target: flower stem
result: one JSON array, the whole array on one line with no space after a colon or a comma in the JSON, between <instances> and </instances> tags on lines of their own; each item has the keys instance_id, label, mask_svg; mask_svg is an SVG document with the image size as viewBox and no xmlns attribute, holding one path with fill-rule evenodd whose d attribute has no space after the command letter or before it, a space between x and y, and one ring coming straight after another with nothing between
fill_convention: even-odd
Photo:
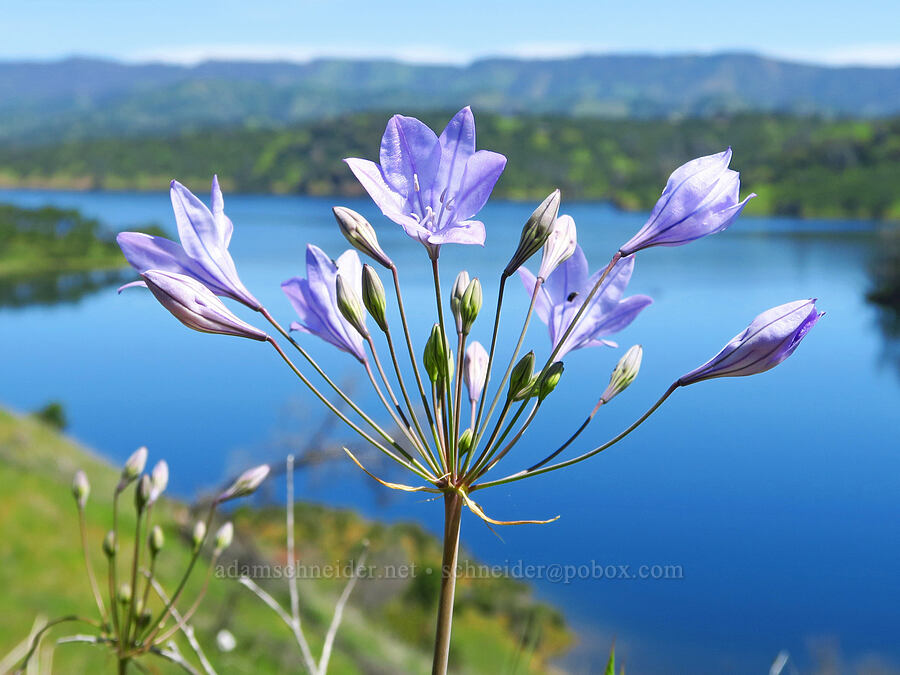
<instances>
[{"instance_id":1,"label":"flower stem","mask_svg":"<svg viewBox=\"0 0 900 675\"><path fill-rule=\"evenodd\" d=\"M477 431L480 425L483 412L487 396L487 389L490 381L490 377L495 353L500 317L506 282L508 278L506 275L501 275L498 291L498 296L488 360L482 392L475 421L473 424L473 433ZM473 444L473 452L477 444ZM471 459L471 451L469 456Z\"/></svg>"},{"instance_id":2,"label":"flower stem","mask_svg":"<svg viewBox=\"0 0 900 675\"><path fill-rule=\"evenodd\" d=\"M678 383L673 383L666 391L643 415L630 426L611 440L577 457L550 466L532 470L524 470L500 479L479 484L471 487L470 491L512 482L569 466L589 458L616 444L632 432L654 413L662 404L678 387Z\"/></svg>"},{"instance_id":3,"label":"flower stem","mask_svg":"<svg viewBox=\"0 0 900 675\"><path fill-rule=\"evenodd\" d=\"M458 560L459 537L462 508L462 497L456 492L446 492L444 496L445 504L445 512L441 584L438 612L432 675L446 675L448 667L456 580L456 571Z\"/></svg>"},{"instance_id":4,"label":"flower stem","mask_svg":"<svg viewBox=\"0 0 900 675\"><path fill-rule=\"evenodd\" d=\"M79 504L78 509L79 525L82 547L86 569L89 580L90 587L99 611L102 621L106 621L107 617L105 608L94 571L89 557L85 516L84 509Z\"/></svg>"},{"instance_id":5,"label":"flower stem","mask_svg":"<svg viewBox=\"0 0 900 675\"><path fill-rule=\"evenodd\" d=\"M398 272L396 266L392 264L391 269L398 306L406 342L411 363L420 395L429 423L432 427L433 434L436 434L434 422L418 367L416 357L412 343L403 303L399 280Z\"/></svg>"}]
</instances>

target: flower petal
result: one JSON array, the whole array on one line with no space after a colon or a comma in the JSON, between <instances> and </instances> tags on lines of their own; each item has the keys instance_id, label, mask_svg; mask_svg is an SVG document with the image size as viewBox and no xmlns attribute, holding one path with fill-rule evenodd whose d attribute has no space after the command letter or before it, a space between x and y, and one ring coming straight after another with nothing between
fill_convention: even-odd
<instances>
[{"instance_id":1,"label":"flower petal","mask_svg":"<svg viewBox=\"0 0 900 675\"><path fill-rule=\"evenodd\" d=\"M480 211L487 201L496 183L506 166L507 158L501 154L485 150L481 150L473 154L469 159L460 180L460 187L448 197L451 201L444 209L452 212L449 217L455 220L464 220L472 217Z\"/></svg>"},{"instance_id":2,"label":"flower petal","mask_svg":"<svg viewBox=\"0 0 900 675\"><path fill-rule=\"evenodd\" d=\"M483 222L472 220L466 220L449 225L436 232L430 234L427 238L428 244L438 245L447 243L484 245L486 234Z\"/></svg>"},{"instance_id":3,"label":"flower petal","mask_svg":"<svg viewBox=\"0 0 900 675\"><path fill-rule=\"evenodd\" d=\"M382 139L380 151L380 163L385 181L397 192L404 196L411 202L422 200L422 209L431 202L431 194L424 194L425 189L430 191L437 175L441 154L441 147L437 137L429 127L415 118L398 115L394 115L389 121Z\"/></svg>"},{"instance_id":4,"label":"flower petal","mask_svg":"<svg viewBox=\"0 0 900 675\"><path fill-rule=\"evenodd\" d=\"M412 208L404 197L388 184L382 171L378 164L368 160L355 158L346 158L344 160L362 186L385 215L389 213L412 213Z\"/></svg>"},{"instance_id":5,"label":"flower petal","mask_svg":"<svg viewBox=\"0 0 900 675\"><path fill-rule=\"evenodd\" d=\"M448 195L454 194L460 187L467 163L475 152L475 122L471 109L467 106L458 112L449 122L439 138L441 149L441 159L435 183L446 189ZM440 199L441 195L435 195Z\"/></svg>"},{"instance_id":6,"label":"flower petal","mask_svg":"<svg viewBox=\"0 0 900 675\"><path fill-rule=\"evenodd\" d=\"M548 323L551 311L551 300L543 283L535 302L535 312L543 323ZM518 272L529 298L532 296L537 279L526 267L520 267Z\"/></svg>"}]
</instances>

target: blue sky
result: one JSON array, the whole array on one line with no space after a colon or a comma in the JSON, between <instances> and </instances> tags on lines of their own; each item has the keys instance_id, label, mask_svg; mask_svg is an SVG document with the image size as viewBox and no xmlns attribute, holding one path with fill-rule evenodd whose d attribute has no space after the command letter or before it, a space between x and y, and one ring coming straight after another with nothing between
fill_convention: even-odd
<instances>
[{"instance_id":1,"label":"blue sky","mask_svg":"<svg viewBox=\"0 0 900 675\"><path fill-rule=\"evenodd\" d=\"M317 56L391 57L414 61L463 63L485 55L557 56L591 52L706 52L728 50L749 50L795 59L835 64L854 63L900 66L900 3L896 0L859 0L852 2L829 0L753 0L749 2L698 0L617 0L552 0L545 2L482 0L395 2L388 0L223 0L202 2L161 0L0 0L0 59L51 59L75 54L103 56L129 60L161 60L190 63L208 57L305 60Z\"/></svg>"}]
</instances>

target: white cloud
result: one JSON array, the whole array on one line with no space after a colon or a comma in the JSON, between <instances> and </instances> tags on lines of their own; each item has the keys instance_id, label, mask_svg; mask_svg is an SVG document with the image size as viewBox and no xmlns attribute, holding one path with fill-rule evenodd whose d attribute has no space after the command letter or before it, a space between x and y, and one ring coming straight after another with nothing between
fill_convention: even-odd
<instances>
[{"instance_id":1,"label":"white cloud","mask_svg":"<svg viewBox=\"0 0 900 675\"><path fill-rule=\"evenodd\" d=\"M357 45L334 45L326 48L300 45L266 45L248 44L226 45L199 45L158 48L131 53L125 60L132 62L156 61L191 65L206 60L286 61L305 62L318 58L389 59L412 63L447 64L463 65L483 57L558 58L605 53L678 54L682 51L651 49L616 49L596 44L561 42L519 43L497 51L467 52L428 44L369 47ZM779 49L757 50L745 48L741 51L757 51L775 58L829 65L900 66L900 43L840 46L814 50ZM733 47L727 49L700 48L693 53L710 54L722 51L735 51Z\"/></svg>"},{"instance_id":2,"label":"white cloud","mask_svg":"<svg viewBox=\"0 0 900 675\"><path fill-rule=\"evenodd\" d=\"M900 43L895 44L865 44L838 46L817 50L798 51L778 50L771 52L773 56L807 62L836 66L847 66L851 65L866 66L900 66Z\"/></svg>"}]
</instances>

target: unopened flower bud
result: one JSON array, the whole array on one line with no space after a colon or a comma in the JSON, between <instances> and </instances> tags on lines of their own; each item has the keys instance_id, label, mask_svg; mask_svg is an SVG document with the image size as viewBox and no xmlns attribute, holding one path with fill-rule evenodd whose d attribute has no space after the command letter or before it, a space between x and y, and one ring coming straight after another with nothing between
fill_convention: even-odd
<instances>
[{"instance_id":1,"label":"unopened flower bud","mask_svg":"<svg viewBox=\"0 0 900 675\"><path fill-rule=\"evenodd\" d=\"M465 291L461 300L460 307L460 313L462 325L462 333L468 334L482 306L483 299L481 283L476 277L470 282Z\"/></svg>"},{"instance_id":2,"label":"unopened flower bud","mask_svg":"<svg viewBox=\"0 0 900 675\"><path fill-rule=\"evenodd\" d=\"M146 464L148 451L146 447L141 447L132 454L125 463L121 476L120 487L123 488L128 484L136 479L143 471Z\"/></svg>"},{"instance_id":3,"label":"unopened flower bud","mask_svg":"<svg viewBox=\"0 0 900 675\"><path fill-rule=\"evenodd\" d=\"M102 546L104 554L109 558L113 558L117 553L117 543L115 531L110 530L107 533L103 541L103 545Z\"/></svg>"},{"instance_id":4,"label":"unopened flower bud","mask_svg":"<svg viewBox=\"0 0 900 675\"><path fill-rule=\"evenodd\" d=\"M233 526L231 522L227 522L223 525L222 525L216 533L214 542L216 554L220 554L227 548L230 546L233 540Z\"/></svg>"},{"instance_id":5,"label":"unopened flower bud","mask_svg":"<svg viewBox=\"0 0 900 675\"><path fill-rule=\"evenodd\" d=\"M466 349L464 357L464 366L463 370L464 378L469 394L469 400L473 403L477 401L481 395L485 381L489 359L489 355L479 341L472 341Z\"/></svg>"},{"instance_id":6,"label":"unopened flower bud","mask_svg":"<svg viewBox=\"0 0 900 675\"><path fill-rule=\"evenodd\" d=\"M470 282L470 278L467 271L463 269L457 276L451 291L450 298L450 305L451 311L455 319L457 332L462 332L463 328L462 318L460 314L460 306L464 293Z\"/></svg>"},{"instance_id":7,"label":"unopened flower bud","mask_svg":"<svg viewBox=\"0 0 900 675\"><path fill-rule=\"evenodd\" d=\"M84 471L78 470L73 478L72 489L73 494L79 509L84 509L90 493L90 485Z\"/></svg>"},{"instance_id":8,"label":"unopened flower bud","mask_svg":"<svg viewBox=\"0 0 900 675\"><path fill-rule=\"evenodd\" d=\"M152 490L152 482L149 476L145 474L141 476L135 491L135 508L139 514L143 512L149 501Z\"/></svg>"},{"instance_id":9,"label":"unopened flower bud","mask_svg":"<svg viewBox=\"0 0 900 675\"><path fill-rule=\"evenodd\" d=\"M120 291L127 287L138 285L146 286L160 303L177 319L187 327L200 332L236 336L264 342L269 339L267 334L240 319L211 291L204 284L193 278L176 272L152 269L141 273L142 280L122 287Z\"/></svg>"},{"instance_id":10,"label":"unopened flower bud","mask_svg":"<svg viewBox=\"0 0 900 675\"><path fill-rule=\"evenodd\" d=\"M194 552L198 551L203 544L206 536L207 529L205 523L202 521L198 521L195 525L192 532L192 547Z\"/></svg>"},{"instance_id":11,"label":"unopened flower bud","mask_svg":"<svg viewBox=\"0 0 900 675\"><path fill-rule=\"evenodd\" d=\"M246 496L252 494L266 478L270 470L268 465L261 465L246 471L240 475L228 489L219 496L217 501L221 502L229 499Z\"/></svg>"},{"instance_id":12,"label":"unopened flower bud","mask_svg":"<svg viewBox=\"0 0 900 675\"><path fill-rule=\"evenodd\" d=\"M151 492L148 504L154 504L167 487L169 476L169 471L168 466L165 460L160 460L154 467L151 473Z\"/></svg>"},{"instance_id":13,"label":"unopened flower bud","mask_svg":"<svg viewBox=\"0 0 900 675\"><path fill-rule=\"evenodd\" d=\"M148 546L153 556L156 556L162 550L165 541L163 531L159 525L155 525L152 529L148 537Z\"/></svg>"},{"instance_id":14,"label":"unopened flower bud","mask_svg":"<svg viewBox=\"0 0 900 675\"><path fill-rule=\"evenodd\" d=\"M365 325L365 315L361 299L354 288L350 284L345 281L341 275L336 275L336 294L338 307L345 320L349 322L360 335L364 338L368 337L368 332Z\"/></svg>"},{"instance_id":15,"label":"unopened flower bud","mask_svg":"<svg viewBox=\"0 0 900 675\"><path fill-rule=\"evenodd\" d=\"M393 264L391 260L380 247L373 227L362 215L346 207L334 207L333 212L342 233L351 245L386 267L390 268Z\"/></svg>"},{"instance_id":16,"label":"unopened flower bud","mask_svg":"<svg viewBox=\"0 0 900 675\"><path fill-rule=\"evenodd\" d=\"M459 449L461 454L466 454L471 450L474 440L474 434L471 428L467 428L460 437L459 442Z\"/></svg>"},{"instance_id":17,"label":"unopened flower bud","mask_svg":"<svg viewBox=\"0 0 900 675\"><path fill-rule=\"evenodd\" d=\"M127 583L122 583L118 589L117 598L120 603L124 605L128 604L131 600L132 596L132 591L131 586Z\"/></svg>"},{"instance_id":18,"label":"unopened flower bud","mask_svg":"<svg viewBox=\"0 0 900 675\"><path fill-rule=\"evenodd\" d=\"M609 383L606 389L600 397L601 402L607 403L624 390L634 381L640 369L642 358L642 347L639 345L634 345L624 354L615 367L612 372Z\"/></svg>"},{"instance_id":19,"label":"unopened flower bud","mask_svg":"<svg viewBox=\"0 0 900 675\"><path fill-rule=\"evenodd\" d=\"M137 626L141 629L146 628L149 624L152 618L152 614L150 610L145 608L136 616L136 620Z\"/></svg>"},{"instance_id":20,"label":"unopened flower bud","mask_svg":"<svg viewBox=\"0 0 900 675\"><path fill-rule=\"evenodd\" d=\"M384 287L377 273L372 266L364 263L362 275L362 285L363 301L366 308L370 315L382 331L387 332L386 311L386 299Z\"/></svg>"},{"instance_id":21,"label":"unopened flower bud","mask_svg":"<svg viewBox=\"0 0 900 675\"><path fill-rule=\"evenodd\" d=\"M430 379L433 383L450 383L453 370L453 356L448 343L443 337L440 325L435 323L425 347L424 356L424 365Z\"/></svg>"},{"instance_id":22,"label":"unopened flower bud","mask_svg":"<svg viewBox=\"0 0 900 675\"><path fill-rule=\"evenodd\" d=\"M232 633L225 629L221 629L216 636L216 644L220 651L227 653L233 651L237 645L237 641Z\"/></svg>"},{"instance_id":23,"label":"unopened flower bud","mask_svg":"<svg viewBox=\"0 0 900 675\"><path fill-rule=\"evenodd\" d=\"M508 395L512 400L521 400L529 396L533 387L534 381L533 372L535 359L534 352L530 351L524 356L520 360L513 369L510 378L509 390Z\"/></svg>"},{"instance_id":24,"label":"unopened flower bud","mask_svg":"<svg viewBox=\"0 0 900 675\"><path fill-rule=\"evenodd\" d=\"M539 380L537 386L537 395L541 401L548 396L556 387L560 379L564 369L563 362L557 361L549 366Z\"/></svg>"},{"instance_id":25,"label":"unopened flower bud","mask_svg":"<svg viewBox=\"0 0 900 675\"><path fill-rule=\"evenodd\" d=\"M573 217L566 215L561 215L556 220L544 247L542 259L538 275L542 279L546 280L555 269L573 255L577 245L576 229Z\"/></svg>"},{"instance_id":26,"label":"unopened flower bud","mask_svg":"<svg viewBox=\"0 0 900 675\"><path fill-rule=\"evenodd\" d=\"M535 210L531 215L523 228L517 249L505 269L503 274L506 278L511 275L545 244L552 230L557 217L561 198L561 192L557 189L546 198Z\"/></svg>"}]
</instances>

